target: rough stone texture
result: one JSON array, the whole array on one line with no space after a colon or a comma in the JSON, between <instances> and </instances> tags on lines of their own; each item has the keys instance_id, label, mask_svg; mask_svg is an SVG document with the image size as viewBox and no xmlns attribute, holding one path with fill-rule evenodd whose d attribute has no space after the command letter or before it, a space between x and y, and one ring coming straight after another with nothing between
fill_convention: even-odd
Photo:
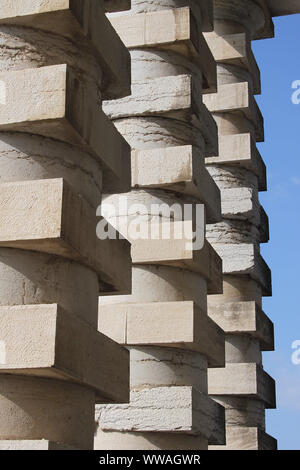
<instances>
[{"instance_id":1,"label":"rough stone texture","mask_svg":"<svg viewBox=\"0 0 300 470\"><path fill-rule=\"evenodd\" d=\"M97 331L98 317L98 296L106 291L122 293L130 291L130 246L126 240L102 241L96 237L96 208L101 203L102 191L128 191L130 184L130 153L128 145L102 111L102 99L120 98L130 92L129 54L106 17L102 2L96 0L74 1L57 0L52 2L35 0L2 2L0 14L0 216L1 220L0 249L0 409L0 450L87 450L93 448L95 403L127 402L129 398L129 352Z\"/></svg>"}]
</instances>

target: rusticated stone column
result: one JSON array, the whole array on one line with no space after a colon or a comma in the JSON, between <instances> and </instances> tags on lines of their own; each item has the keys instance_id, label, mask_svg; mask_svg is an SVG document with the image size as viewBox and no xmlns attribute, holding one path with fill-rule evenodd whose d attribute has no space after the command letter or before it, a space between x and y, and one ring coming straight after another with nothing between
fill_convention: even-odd
<instances>
[{"instance_id":1,"label":"rusticated stone column","mask_svg":"<svg viewBox=\"0 0 300 470\"><path fill-rule=\"evenodd\" d=\"M99 292L129 292L131 271L130 248L127 241L100 241L96 235L96 208L101 202L102 191L128 191L130 178L130 155L128 146L101 109L102 100L125 96L130 91L129 54L106 18L103 2L98 0L59 1L11 0L0 4L0 303L0 449L93 449L95 403L127 402L129 397L128 351L97 331L98 303Z\"/></svg>"},{"instance_id":2,"label":"rusticated stone column","mask_svg":"<svg viewBox=\"0 0 300 470\"><path fill-rule=\"evenodd\" d=\"M272 20L264 2L244 0L214 0L214 32L207 33L206 38L217 63L218 93L204 98L218 125L219 135L219 156L207 159L207 167L221 191L223 221L209 226L207 237L223 261L223 295L208 296L209 316L226 331L226 367L209 371L209 392L226 410L226 449L276 449L276 441L265 432L265 408L275 408L275 382L263 369L261 351L272 351L274 346L273 325L262 309L262 297L271 295L271 273L260 253L260 244L268 241L268 219L259 202L259 191L266 191L266 171L264 163L256 147L256 142L264 139L263 119L253 96L260 93L260 73L251 49L251 40L272 35ZM213 445L212 449L225 448Z\"/></svg>"},{"instance_id":3,"label":"rusticated stone column","mask_svg":"<svg viewBox=\"0 0 300 470\"><path fill-rule=\"evenodd\" d=\"M207 241L202 249L187 249L185 237L175 240L131 239L133 263L133 295L101 298L99 316L99 330L129 348L131 357L131 400L129 405L98 406L97 411L98 428L95 449L207 449L208 444L224 444L224 409L207 396L207 367L222 367L224 363L224 334L207 315L207 292L214 294L221 292L221 261ZM117 212L116 220L108 219L123 233L130 226L151 222L170 223L173 228L182 226L181 209L185 203L195 207L204 203L207 221L212 223L220 220L220 193L204 165L204 158L217 154L217 126L202 101L202 94L216 92L216 66L202 33L212 29L212 1L159 0L149 1L133 0L131 11L118 15L110 15L111 22L130 51L132 62L132 96L107 103L104 109L132 147L132 191L127 194L128 210L118 207L118 196L105 197L105 202L113 205ZM172 208L172 213L154 213L153 205L163 203ZM190 232L197 222L192 212L185 224Z\"/></svg>"}]
</instances>

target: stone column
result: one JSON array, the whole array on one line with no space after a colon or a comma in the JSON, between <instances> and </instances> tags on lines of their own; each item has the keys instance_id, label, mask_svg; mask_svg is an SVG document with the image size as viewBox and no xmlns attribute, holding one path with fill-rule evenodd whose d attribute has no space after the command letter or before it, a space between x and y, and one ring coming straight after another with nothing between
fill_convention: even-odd
<instances>
[{"instance_id":1,"label":"stone column","mask_svg":"<svg viewBox=\"0 0 300 470\"><path fill-rule=\"evenodd\" d=\"M266 171L264 163L255 144L264 140L263 118L253 96L260 93L260 73L251 49L251 39L270 36L272 32L272 20L263 2L244 0L214 0L214 31L206 34L206 38L217 63L218 94L205 96L205 102L218 124L219 136L219 156L206 159L207 168L220 189L222 204L222 221L208 226L208 239L223 261L223 295L209 296L208 309L210 317L226 331L226 368L209 371L209 394L226 408L226 449L276 449L276 441L265 433L265 408L275 408L275 387L273 379L264 371L262 363L262 351L272 351L274 346L273 324L262 310L262 297L271 295L271 273L260 253L260 244L268 241L268 219L259 201L259 191L266 191ZM212 449L225 449L213 445Z\"/></svg>"},{"instance_id":2,"label":"stone column","mask_svg":"<svg viewBox=\"0 0 300 470\"><path fill-rule=\"evenodd\" d=\"M0 20L0 335L0 449L93 449L95 403L128 402L129 382L127 351L97 331L98 293L129 292L131 271L130 248L127 241L100 241L96 235L96 208L101 202L102 190L128 191L130 178L130 155L128 146L101 109L101 101L126 95L130 91L129 54L106 18L103 2L98 0L59 1L14 0L1 3Z\"/></svg>"},{"instance_id":3,"label":"stone column","mask_svg":"<svg viewBox=\"0 0 300 470\"><path fill-rule=\"evenodd\" d=\"M133 264L133 291L131 296L106 297L100 301L99 330L129 348L131 359L131 401L129 405L97 406L98 429L95 449L207 449L208 444L224 444L224 409L207 396L207 367L222 367L224 363L224 332L207 316L207 293L214 294L221 292L221 260L206 240L202 249L187 249L184 236L177 240L137 240L131 237ZM128 210L118 206L118 198L112 195L104 200L116 207L117 217L109 220L122 231L151 222L170 223L174 230L182 226L181 211L184 204L190 204L195 211L197 204L204 204L207 222L212 223L220 220L220 193L205 167L203 158L217 154L217 127L202 100L202 94L216 92L216 70L214 61L202 33L212 29L212 2L206 0L200 1L157 0L149 2L133 0L131 10L123 15L110 15L111 22L130 51L132 62L132 96L105 104L105 110L132 148L132 191L127 194ZM168 213L159 214L153 210L153 205L163 203L172 208ZM193 211L184 224L190 232L195 225L196 219Z\"/></svg>"}]
</instances>

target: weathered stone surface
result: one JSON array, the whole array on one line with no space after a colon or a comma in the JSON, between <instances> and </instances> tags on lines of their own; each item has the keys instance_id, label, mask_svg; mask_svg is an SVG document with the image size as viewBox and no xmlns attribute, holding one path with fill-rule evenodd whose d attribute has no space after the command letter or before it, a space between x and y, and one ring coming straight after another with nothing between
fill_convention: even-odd
<instances>
[{"instance_id":1,"label":"weathered stone surface","mask_svg":"<svg viewBox=\"0 0 300 470\"><path fill-rule=\"evenodd\" d=\"M101 429L105 431L111 430L149 432L183 433L186 434L200 435L208 439L210 443L223 444L225 439L223 423L224 415L224 409L219 405L205 395L190 387L160 387L131 392L131 400L129 405L108 405L104 408L100 406L97 408L96 415Z\"/></svg>"},{"instance_id":2,"label":"weathered stone surface","mask_svg":"<svg viewBox=\"0 0 300 470\"><path fill-rule=\"evenodd\" d=\"M110 188L108 192L121 190L126 192L130 187L130 151L128 145L105 115L97 103L97 97L93 90L83 83L79 83L77 77L70 68L63 64L53 66L9 72L0 72L0 79L4 93L0 111L0 130L24 132L50 137L77 145L93 154L104 167L104 173L105 187Z\"/></svg>"},{"instance_id":3,"label":"weathered stone surface","mask_svg":"<svg viewBox=\"0 0 300 470\"><path fill-rule=\"evenodd\" d=\"M258 177L259 185L259 190L262 191L266 190L266 167L256 146L255 141L249 132L248 134L238 134L219 136L219 157L210 157L206 159L206 164L223 165L221 164L231 165L234 167L242 167L254 173Z\"/></svg>"},{"instance_id":4,"label":"weathered stone surface","mask_svg":"<svg viewBox=\"0 0 300 470\"><path fill-rule=\"evenodd\" d=\"M198 89L197 84L190 75L173 76L171 82L169 77L161 77L134 83L132 87L132 96L110 102L105 102L103 108L106 114L112 119L121 119L126 117L143 116L157 116L162 115L174 119L178 119L188 123L193 123L204 137L206 144L206 156L216 155L218 151L217 146L217 128L214 120L201 99L201 93Z\"/></svg>"},{"instance_id":5,"label":"weathered stone surface","mask_svg":"<svg viewBox=\"0 0 300 470\"><path fill-rule=\"evenodd\" d=\"M203 158L198 149L191 146L178 146L172 147L144 150L137 150L132 152L132 186L135 188L164 188L168 190L192 196L198 199L201 203L205 204L208 224L221 220L220 191L205 168Z\"/></svg>"},{"instance_id":6,"label":"weathered stone surface","mask_svg":"<svg viewBox=\"0 0 300 470\"><path fill-rule=\"evenodd\" d=\"M95 390L97 395L96 399L98 403L115 402L120 403L128 401L129 379L128 362L129 364L128 352L115 343L75 316L64 311L58 305L38 305L29 306L0 307L1 322L0 329L0 342L3 346L3 356L0 362L0 374L12 374L54 378L75 382ZM80 350L78 344L82 345Z\"/></svg>"},{"instance_id":7,"label":"weathered stone surface","mask_svg":"<svg viewBox=\"0 0 300 470\"><path fill-rule=\"evenodd\" d=\"M260 72L251 48L250 36L245 33L239 33L221 36L215 36L215 33L206 33L205 38L212 53L216 61L221 63L237 65L243 68L246 67L251 74L251 77L254 83L254 94L260 94L261 90L260 76Z\"/></svg>"},{"instance_id":8,"label":"weathered stone surface","mask_svg":"<svg viewBox=\"0 0 300 470\"><path fill-rule=\"evenodd\" d=\"M189 7L127 15L116 15L110 16L110 21L124 43L129 49L136 48L152 48L173 51L178 54L186 56L190 59L193 58L194 62L198 65L204 76L204 90L207 92L216 92L217 88L216 70L212 54L202 34L200 18L193 15Z\"/></svg>"},{"instance_id":9,"label":"weathered stone surface","mask_svg":"<svg viewBox=\"0 0 300 470\"><path fill-rule=\"evenodd\" d=\"M264 402L267 408L276 408L275 387L275 382L262 368L256 364L228 363L225 368L213 369L208 369L208 384L209 394L219 396L225 395L234 396L241 396L258 399Z\"/></svg>"},{"instance_id":10,"label":"weathered stone surface","mask_svg":"<svg viewBox=\"0 0 300 470\"><path fill-rule=\"evenodd\" d=\"M101 305L99 315L99 331L123 345L156 345L196 351L208 358L209 367L216 367L225 364L224 349L224 335L222 330L192 302L157 302L155 303L117 304Z\"/></svg>"},{"instance_id":11,"label":"weathered stone surface","mask_svg":"<svg viewBox=\"0 0 300 470\"><path fill-rule=\"evenodd\" d=\"M247 334L259 339L263 351L272 351L274 348L274 326L272 322L257 304L253 301L245 301L243 302L235 302L221 303L218 305L209 305L208 310L209 315L226 333L235 334Z\"/></svg>"},{"instance_id":12,"label":"weathered stone surface","mask_svg":"<svg viewBox=\"0 0 300 470\"><path fill-rule=\"evenodd\" d=\"M19 183L5 183L0 186L0 204L1 208L0 219L0 246L14 248L18 248L60 255L80 262L90 267L98 273L100 282L107 285L108 290L130 291L130 274L131 270L130 247L126 240L98 240L96 233L96 217L93 208L60 178L51 180L27 181Z\"/></svg>"},{"instance_id":13,"label":"weathered stone surface","mask_svg":"<svg viewBox=\"0 0 300 470\"><path fill-rule=\"evenodd\" d=\"M89 48L94 48L94 52L106 76L106 89L103 90L107 97L114 98L124 96L130 93L130 60L128 52L105 16L100 2L93 0L85 1L83 5L81 1L59 0L48 2L41 0L27 0L25 4L20 0L13 0L4 2L1 8L0 19L0 24L13 24L32 28L36 27L40 30L65 36L84 45ZM110 49L105 45L110 43Z\"/></svg>"},{"instance_id":14,"label":"weathered stone surface","mask_svg":"<svg viewBox=\"0 0 300 470\"><path fill-rule=\"evenodd\" d=\"M248 119L252 122L255 128L256 135L255 133L256 140L260 142L264 140L264 135L263 118L256 102L252 94L248 82L244 82L242 83L235 83L218 86L218 94L210 94L204 95L203 99L204 103L211 112L214 113L238 112L243 114Z\"/></svg>"},{"instance_id":15,"label":"weathered stone surface","mask_svg":"<svg viewBox=\"0 0 300 470\"><path fill-rule=\"evenodd\" d=\"M271 273L269 268L260 254L259 250L252 244L226 244L216 243L212 245L223 261L223 274L240 275L247 275L258 282L261 286L263 290L263 294L266 296L270 296L272 294Z\"/></svg>"}]
</instances>

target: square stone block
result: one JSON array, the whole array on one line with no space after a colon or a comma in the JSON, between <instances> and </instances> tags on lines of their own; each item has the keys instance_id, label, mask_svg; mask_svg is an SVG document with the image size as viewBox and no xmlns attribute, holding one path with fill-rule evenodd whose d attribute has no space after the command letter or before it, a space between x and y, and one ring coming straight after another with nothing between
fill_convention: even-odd
<instances>
[{"instance_id":1,"label":"square stone block","mask_svg":"<svg viewBox=\"0 0 300 470\"><path fill-rule=\"evenodd\" d=\"M201 20L193 15L192 10L188 7L179 8L134 14L126 15L111 15L110 20L123 42L129 49L134 48L150 48L170 50L185 56L190 60L192 56L203 73L204 82L203 85L205 92L217 92L217 78L215 62L211 52L203 36Z\"/></svg>"},{"instance_id":2,"label":"square stone block","mask_svg":"<svg viewBox=\"0 0 300 470\"><path fill-rule=\"evenodd\" d=\"M225 333L232 334L246 334L259 339L263 351L274 351L274 326L272 322L257 304L253 301L243 302L233 302L208 305L208 315L223 329Z\"/></svg>"},{"instance_id":3,"label":"square stone block","mask_svg":"<svg viewBox=\"0 0 300 470\"><path fill-rule=\"evenodd\" d=\"M104 191L113 192L130 190L131 183L130 166L130 147L101 109L94 92L84 83L80 83L70 67L64 64L52 66L0 73L1 96L0 109L0 131L24 132L41 135L55 139L62 140L81 147L85 150L92 153L99 160L104 170Z\"/></svg>"},{"instance_id":4,"label":"square stone block","mask_svg":"<svg viewBox=\"0 0 300 470\"><path fill-rule=\"evenodd\" d=\"M196 80L190 75L179 75L170 77L162 77L135 82L132 86L132 92L131 96L118 100L104 102L103 107L106 114L112 119L119 119L128 117L143 116L163 116L178 119L191 124L197 127L204 138L206 145L206 156L218 155L218 132L216 123L209 111L202 101L202 93ZM213 94L204 96L215 96Z\"/></svg>"},{"instance_id":5,"label":"square stone block","mask_svg":"<svg viewBox=\"0 0 300 470\"><path fill-rule=\"evenodd\" d=\"M96 233L97 219L94 209L62 179L51 179L20 182L6 183L0 185L0 246L50 253L77 261L88 266L98 273L101 291L131 292L131 268L130 245L127 240L110 239L100 240Z\"/></svg>"},{"instance_id":6,"label":"square stone block","mask_svg":"<svg viewBox=\"0 0 300 470\"><path fill-rule=\"evenodd\" d=\"M218 88L218 93L203 95L203 102L212 113L226 113L230 112L235 113L241 113L255 125L255 134L256 140L260 142L264 141L264 121L258 105L253 96L253 93L247 81L246 82L236 83L221 85Z\"/></svg>"},{"instance_id":7,"label":"square stone block","mask_svg":"<svg viewBox=\"0 0 300 470\"><path fill-rule=\"evenodd\" d=\"M208 358L209 367L220 367L225 364L225 336L223 331L205 314L199 308L194 302L153 302L151 303L119 304L106 305L100 304L99 315L99 331L123 345L132 346L144 346L154 345L196 351Z\"/></svg>"},{"instance_id":8,"label":"square stone block","mask_svg":"<svg viewBox=\"0 0 300 470\"><path fill-rule=\"evenodd\" d=\"M210 157L206 159L206 164L220 165L224 164L225 165L244 168L254 173L258 177L259 187L258 186L259 191L264 191L267 189L266 172L266 167L258 150L254 139L251 134L244 133L246 134L222 135L219 136L219 153L217 157Z\"/></svg>"},{"instance_id":9,"label":"square stone block","mask_svg":"<svg viewBox=\"0 0 300 470\"><path fill-rule=\"evenodd\" d=\"M129 352L110 339L98 332L87 323L62 309L56 304L50 305L16 306L0 306L1 321L0 326L0 343L1 347L0 362L0 374L34 375L39 377L56 378L69 381L73 381L85 386L95 389L97 403L126 403L129 399Z\"/></svg>"},{"instance_id":10,"label":"square stone block","mask_svg":"<svg viewBox=\"0 0 300 470\"><path fill-rule=\"evenodd\" d=\"M220 191L213 179L205 168L204 159L196 147L188 146L180 146L142 150L133 150L131 159L132 161L132 184L133 188L162 188L173 191L192 196L196 198L205 205L207 221L209 223L215 223L221 220Z\"/></svg>"},{"instance_id":11,"label":"square stone block","mask_svg":"<svg viewBox=\"0 0 300 470\"><path fill-rule=\"evenodd\" d=\"M103 91L107 99L125 96L130 94L130 55L106 17L102 2L95 0L59 0L52 1L36 0L10 0L2 2L0 14L0 24L13 24L28 27L45 31L66 37L92 50L98 59L106 78L105 82L106 86Z\"/></svg>"},{"instance_id":12,"label":"square stone block","mask_svg":"<svg viewBox=\"0 0 300 470\"><path fill-rule=\"evenodd\" d=\"M273 379L265 372L261 366L253 363L227 363L225 368L213 369L208 369L208 387L209 395L214 396L237 396L251 398L263 401L267 408L276 408L275 383Z\"/></svg>"},{"instance_id":13,"label":"square stone block","mask_svg":"<svg viewBox=\"0 0 300 470\"><path fill-rule=\"evenodd\" d=\"M105 431L114 430L125 432L129 431L146 433L151 432L160 432L197 435L201 435L208 440L210 444L225 444L224 408L208 397L204 394L191 387L159 387L137 391L132 391L130 405L110 405L103 407L101 406L96 408L96 418L99 424L100 429Z\"/></svg>"}]
</instances>

